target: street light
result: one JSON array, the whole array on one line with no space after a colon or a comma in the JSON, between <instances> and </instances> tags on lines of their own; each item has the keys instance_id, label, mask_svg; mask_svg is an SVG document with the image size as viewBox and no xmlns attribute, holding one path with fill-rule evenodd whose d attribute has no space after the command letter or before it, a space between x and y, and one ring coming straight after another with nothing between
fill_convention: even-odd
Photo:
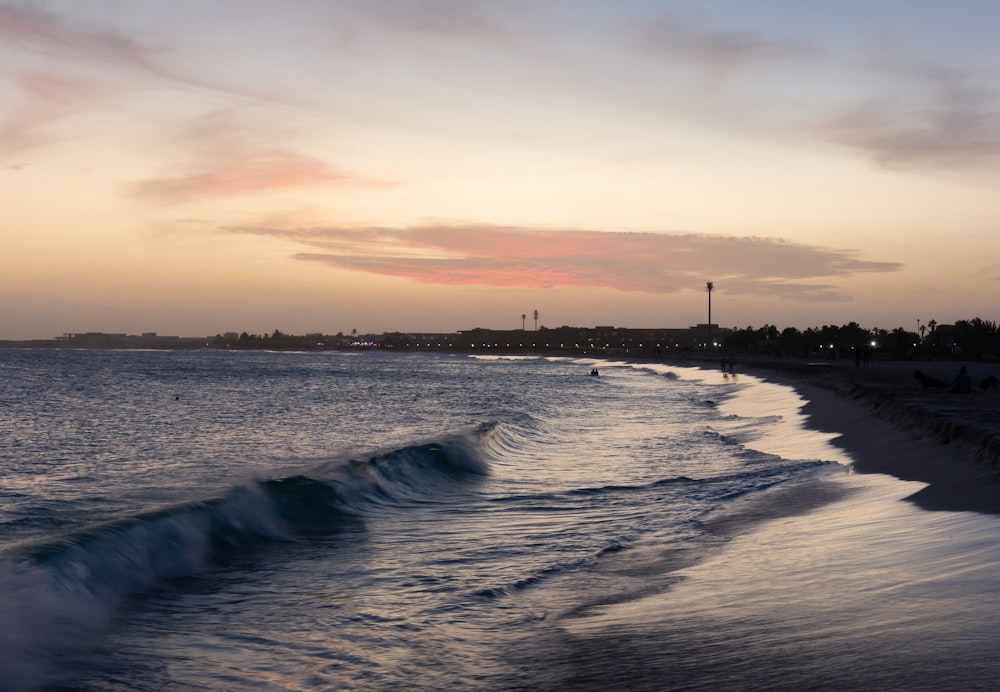
<instances>
[{"instance_id":1,"label":"street light","mask_svg":"<svg viewBox=\"0 0 1000 692\"><path fill-rule=\"evenodd\" d=\"M711 295L715 284L711 281L707 281L706 286L708 294L708 336L707 343L711 349L712 341L712 328L711 305Z\"/></svg>"}]
</instances>

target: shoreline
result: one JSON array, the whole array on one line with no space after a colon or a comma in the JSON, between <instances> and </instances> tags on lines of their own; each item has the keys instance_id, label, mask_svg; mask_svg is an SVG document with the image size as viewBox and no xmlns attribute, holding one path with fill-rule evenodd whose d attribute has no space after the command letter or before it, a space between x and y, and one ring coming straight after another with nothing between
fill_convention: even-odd
<instances>
[{"instance_id":1,"label":"shoreline","mask_svg":"<svg viewBox=\"0 0 1000 692\"><path fill-rule=\"evenodd\" d=\"M808 363L797 359L743 359L736 362L736 372L793 388L807 401L802 411L810 428L837 436L830 442L848 453L856 472L886 474L902 480L922 482L927 486L905 499L923 509L933 511L967 511L988 514L1000 513L1000 392L976 390L966 395L922 388L913 375L914 369L948 382L964 363L958 362L875 362L866 368L857 368L853 362ZM965 363L975 382L1000 370L1000 364ZM708 361L682 363L703 369L713 369Z\"/></svg>"},{"instance_id":2,"label":"shoreline","mask_svg":"<svg viewBox=\"0 0 1000 692\"><path fill-rule=\"evenodd\" d=\"M791 689L984 689L997 674L991 647L998 633L994 613L999 595L992 587L1000 556L994 537L1000 512L1000 485L974 444L954 438L944 445L939 430L917 426L918 416L879 413L918 405L946 423L958 410L977 406L982 412L969 418L968 427L988 426L990 412L1000 405L1000 394L955 395L938 392L926 396L912 378L913 363L894 363L856 373L853 363L810 366L801 361L755 364L738 361L736 379L746 375L748 415L760 415L760 401L795 429L780 432L779 442L800 430L829 440L831 457L855 470L803 488L804 494L778 495L763 503L762 522L757 522L753 497L747 513L735 507L721 519L734 522L736 530L726 534L725 549L677 570L667 590L599 607L559 622L566 637L560 644L573 674L543 689L606 689L627 680L634 689L738 690L749 687ZM664 363L704 371L715 382L720 369L713 361ZM782 397L753 391L758 381L787 390ZM957 371L960 364L940 363L933 377ZM740 411L739 393L734 398L733 411Z\"/></svg>"}]
</instances>

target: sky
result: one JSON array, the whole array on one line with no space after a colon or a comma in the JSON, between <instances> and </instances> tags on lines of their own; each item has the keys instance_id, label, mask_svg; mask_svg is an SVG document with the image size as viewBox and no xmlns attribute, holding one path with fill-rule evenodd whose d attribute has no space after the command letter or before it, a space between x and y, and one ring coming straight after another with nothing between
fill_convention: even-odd
<instances>
[{"instance_id":1,"label":"sky","mask_svg":"<svg viewBox=\"0 0 1000 692\"><path fill-rule=\"evenodd\" d=\"M452 332L477 327L496 329L542 326L684 327L707 321L709 280L713 322L726 327L814 327L855 322L866 328L907 328L974 318L997 320L1000 270L1000 1L873 0L826 3L791 0L175 0L0 1L0 339L29 339L92 331L200 336L224 333Z\"/></svg>"}]
</instances>

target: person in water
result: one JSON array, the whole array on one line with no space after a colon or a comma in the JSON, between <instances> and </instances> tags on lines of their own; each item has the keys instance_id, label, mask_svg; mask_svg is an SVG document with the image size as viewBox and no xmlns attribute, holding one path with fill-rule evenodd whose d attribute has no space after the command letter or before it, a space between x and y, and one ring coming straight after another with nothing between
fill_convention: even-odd
<instances>
[{"instance_id":1,"label":"person in water","mask_svg":"<svg viewBox=\"0 0 1000 692\"><path fill-rule=\"evenodd\" d=\"M946 391L958 393L968 393L972 391L972 382L971 378L968 374L965 366L961 366L960 370Z\"/></svg>"}]
</instances>

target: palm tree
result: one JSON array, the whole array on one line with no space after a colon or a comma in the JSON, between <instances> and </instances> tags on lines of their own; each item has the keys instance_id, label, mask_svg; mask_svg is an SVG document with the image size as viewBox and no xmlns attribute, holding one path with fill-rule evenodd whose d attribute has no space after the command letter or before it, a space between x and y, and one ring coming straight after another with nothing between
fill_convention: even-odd
<instances>
[{"instance_id":1,"label":"palm tree","mask_svg":"<svg viewBox=\"0 0 1000 692\"><path fill-rule=\"evenodd\" d=\"M522 331L525 331L525 326L526 314L522 314Z\"/></svg>"}]
</instances>

